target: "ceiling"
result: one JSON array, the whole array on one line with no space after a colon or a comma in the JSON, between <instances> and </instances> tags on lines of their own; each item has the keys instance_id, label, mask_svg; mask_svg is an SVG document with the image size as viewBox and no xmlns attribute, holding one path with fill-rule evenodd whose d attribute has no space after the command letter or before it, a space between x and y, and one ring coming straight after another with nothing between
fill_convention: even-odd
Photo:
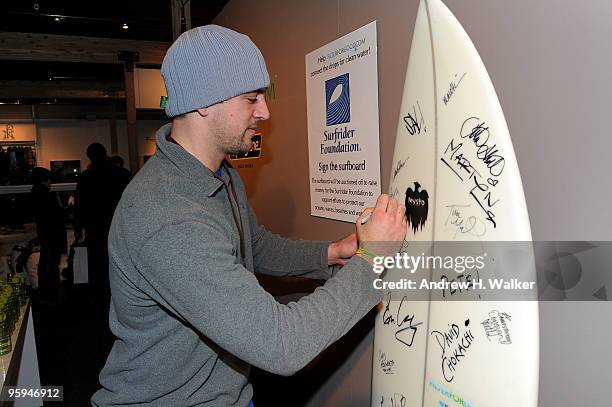
<instances>
[{"instance_id":1,"label":"ceiling","mask_svg":"<svg viewBox=\"0 0 612 407\"><path fill-rule=\"evenodd\" d=\"M154 41L170 43L172 39L172 10L171 1L188 3L191 11L191 26L208 25L221 11L228 0L108 0L97 2L78 0L6 0L0 2L0 31L9 32L55 34L75 36ZM121 87L124 81L123 66L118 64L78 63L38 61L23 61L1 60L0 81L22 81L39 82L43 87L48 82L72 83L79 82L116 84ZM0 101L10 103L9 98L0 90ZM42 100L26 100L25 103L45 102Z\"/></svg>"},{"instance_id":2,"label":"ceiling","mask_svg":"<svg viewBox=\"0 0 612 407\"><path fill-rule=\"evenodd\" d=\"M0 2L0 18L2 31L41 33L113 38L161 41L172 42L171 9L171 1L188 3L191 11L192 27L210 23L224 7L228 0L106 0L97 2L78 0L8 0ZM127 23L127 29L122 28Z\"/></svg>"}]
</instances>

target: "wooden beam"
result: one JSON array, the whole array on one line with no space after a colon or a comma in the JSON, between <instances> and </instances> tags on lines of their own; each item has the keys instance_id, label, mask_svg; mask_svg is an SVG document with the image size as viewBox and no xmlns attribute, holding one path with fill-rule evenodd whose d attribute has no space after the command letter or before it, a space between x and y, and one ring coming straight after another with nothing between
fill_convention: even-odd
<instances>
[{"instance_id":1,"label":"wooden beam","mask_svg":"<svg viewBox=\"0 0 612 407\"><path fill-rule=\"evenodd\" d=\"M127 51L138 52L140 57L139 63L143 64L160 65L170 44L165 42L115 39L31 33L5 32L0 32L0 59L11 60L24 60L70 62L101 63L121 63L117 56L119 51Z\"/></svg>"},{"instance_id":2,"label":"wooden beam","mask_svg":"<svg viewBox=\"0 0 612 407\"><path fill-rule=\"evenodd\" d=\"M118 148L117 125L117 117L115 104L111 102L110 106L110 113L109 124L110 132L111 150L111 154L114 155L118 154Z\"/></svg>"},{"instance_id":3,"label":"wooden beam","mask_svg":"<svg viewBox=\"0 0 612 407\"><path fill-rule=\"evenodd\" d=\"M128 143L128 149L130 170L134 175L140 168L140 163L138 151L137 128L136 124L137 120L137 116L135 90L135 81L134 66L139 57L137 54L130 54L126 52L121 52L119 57L124 61L124 72L126 96L126 119Z\"/></svg>"},{"instance_id":4,"label":"wooden beam","mask_svg":"<svg viewBox=\"0 0 612 407\"><path fill-rule=\"evenodd\" d=\"M96 99L119 98L125 98L124 83L102 82L64 81L59 82L53 81L34 81L12 80L0 80L0 98L21 99L46 99L87 98Z\"/></svg>"},{"instance_id":5,"label":"wooden beam","mask_svg":"<svg viewBox=\"0 0 612 407\"><path fill-rule=\"evenodd\" d=\"M180 0L170 0L171 4L172 15L172 19L173 39L176 40L181 33L190 29L191 29L191 22L190 1ZM183 28L183 17L185 26Z\"/></svg>"},{"instance_id":6,"label":"wooden beam","mask_svg":"<svg viewBox=\"0 0 612 407\"><path fill-rule=\"evenodd\" d=\"M183 7L184 9L184 13L186 24L186 31L191 29L192 28L191 17L191 1L186 1Z\"/></svg>"}]
</instances>

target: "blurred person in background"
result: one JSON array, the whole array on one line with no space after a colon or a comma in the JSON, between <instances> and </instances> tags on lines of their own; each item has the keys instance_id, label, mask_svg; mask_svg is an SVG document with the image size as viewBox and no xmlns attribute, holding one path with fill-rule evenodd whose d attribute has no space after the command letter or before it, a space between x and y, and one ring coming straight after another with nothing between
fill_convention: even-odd
<instances>
[{"instance_id":1,"label":"blurred person in background","mask_svg":"<svg viewBox=\"0 0 612 407\"><path fill-rule=\"evenodd\" d=\"M120 169L129 184L129 182L132 177L130 171L124 168L124 161L122 157L118 155L112 155L110 159L111 163L115 166Z\"/></svg>"},{"instance_id":2,"label":"blurred person in background","mask_svg":"<svg viewBox=\"0 0 612 407\"><path fill-rule=\"evenodd\" d=\"M93 303L100 316L107 318L110 300L110 290L108 272L109 266L107 242L110 227L114 211L129 180L125 173L128 170L123 170L112 164L107 154L106 148L97 141L88 146L86 153L91 163L81 175L77 184L75 199L76 212L75 235L78 241L82 237L81 229L84 229L84 237L88 250L88 271Z\"/></svg>"},{"instance_id":3,"label":"blurred person in background","mask_svg":"<svg viewBox=\"0 0 612 407\"><path fill-rule=\"evenodd\" d=\"M32 170L32 181L33 185L31 190L35 223L40 246L40 256L37 270L39 291L42 302L49 303L57 300L59 277L59 266L62 254L67 253L67 238L64 209L57 193L51 191L49 181L51 173L45 168L37 167Z\"/></svg>"}]
</instances>

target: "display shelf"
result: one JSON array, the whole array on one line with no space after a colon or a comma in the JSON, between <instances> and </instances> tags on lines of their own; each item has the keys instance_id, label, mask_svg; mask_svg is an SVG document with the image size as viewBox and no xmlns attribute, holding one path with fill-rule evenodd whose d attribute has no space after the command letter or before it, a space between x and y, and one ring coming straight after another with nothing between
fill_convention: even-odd
<instances>
[{"instance_id":1,"label":"display shelf","mask_svg":"<svg viewBox=\"0 0 612 407\"><path fill-rule=\"evenodd\" d=\"M0 386L4 386L6 384L10 386L15 385L17 378L12 376L18 372L10 366L12 362L18 369L18 363L21 358L21 354L23 347L23 338L25 334L25 328L27 325L27 320L28 316L25 312L29 312L29 300L28 303L20 308L20 316L18 320L15 324L15 327L11 336L12 351L7 354L0 357Z\"/></svg>"}]
</instances>

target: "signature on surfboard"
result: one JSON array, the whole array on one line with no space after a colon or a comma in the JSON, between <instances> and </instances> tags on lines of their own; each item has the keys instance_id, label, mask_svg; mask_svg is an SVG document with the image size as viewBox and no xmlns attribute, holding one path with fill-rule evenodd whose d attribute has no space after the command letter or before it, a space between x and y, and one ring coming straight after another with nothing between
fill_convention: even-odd
<instances>
[{"instance_id":1,"label":"signature on surfboard","mask_svg":"<svg viewBox=\"0 0 612 407\"><path fill-rule=\"evenodd\" d=\"M464 208L470 208L472 205L447 205L449 212L445 224L446 227L455 231L453 238L456 238L457 234L465 234L476 237L483 237L486 233L486 225L483 220L475 216L465 216L462 212Z\"/></svg>"},{"instance_id":2,"label":"signature on surfboard","mask_svg":"<svg viewBox=\"0 0 612 407\"><path fill-rule=\"evenodd\" d=\"M496 144L492 144L490 131L485 122L476 117L470 117L462 124L459 139L452 138L440 159L457 177L462 182L473 181L469 194L482 210L486 216L486 220L492 224L493 228L497 227L496 215L492 208L501 200L496 198L495 188L500 181L505 165L505 159ZM480 168L481 172L477 170L478 164L487 168Z\"/></svg>"},{"instance_id":3,"label":"signature on surfboard","mask_svg":"<svg viewBox=\"0 0 612 407\"><path fill-rule=\"evenodd\" d=\"M464 73L458 80L456 83L453 81L450 82L449 89L443 97L442 99L445 105L447 105L453 95L461 82L467 74L468 73ZM455 78L457 78L459 74L455 74Z\"/></svg>"},{"instance_id":4,"label":"signature on surfboard","mask_svg":"<svg viewBox=\"0 0 612 407\"><path fill-rule=\"evenodd\" d=\"M405 165L409 158L410 157L407 157L403 160L399 160L396 164L393 171L393 179L395 179L398 174Z\"/></svg>"},{"instance_id":5,"label":"signature on surfboard","mask_svg":"<svg viewBox=\"0 0 612 407\"><path fill-rule=\"evenodd\" d=\"M391 292L388 292L385 307L383 314L383 325L395 325L398 329L395 333L396 340L411 348L413 344L418 327L423 322L415 323L414 322L415 315L405 312L405 305L404 308L404 312L402 312L402 307L407 299L407 296L402 297L396 312L391 312L391 305L392 297Z\"/></svg>"},{"instance_id":6,"label":"signature on surfboard","mask_svg":"<svg viewBox=\"0 0 612 407\"><path fill-rule=\"evenodd\" d=\"M403 117L404 124L406 129L410 135L420 134L426 132L426 128L424 119L418 99L417 101L417 105L413 107L412 113L408 113L407 115Z\"/></svg>"},{"instance_id":7,"label":"signature on surfboard","mask_svg":"<svg viewBox=\"0 0 612 407\"><path fill-rule=\"evenodd\" d=\"M406 398L403 394L399 393L394 393L393 397L390 397L390 399L386 405L386 401L384 396L381 396L380 405L380 407L405 407L406 405Z\"/></svg>"}]
</instances>

